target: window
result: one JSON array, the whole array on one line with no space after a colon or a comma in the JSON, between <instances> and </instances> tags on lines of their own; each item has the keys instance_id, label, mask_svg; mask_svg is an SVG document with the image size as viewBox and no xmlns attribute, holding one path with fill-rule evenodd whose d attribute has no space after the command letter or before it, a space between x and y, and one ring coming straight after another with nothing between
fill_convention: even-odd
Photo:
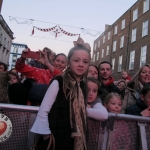
<instances>
[{"instance_id":1,"label":"window","mask_svg":"<svg viewBox=\"0 0 150 150\"><path fill-rule=\"evenodd\" d=\"M148 36L148 20L144 22L143 21L142 33L142 37L146 36L147 34Z\"/></svg>"},{"instance_id":2,"label":"window","mask_svg":"<svg viewBox=\"0 0 150 150\"><path fill-rule=\"evenodd\" d=\"M97 52L97 56L96 60L99 60L99 52Z\"/></svg>"},{"instance_id":3,"label":"window","mask_svg":"<svg viewBox=\"0 0 150 150\"><path fill-rule=\"evenodd\" d=\"M93 54L93 62L95 62L95 54Z\"/></svg>"},{"instance_id":4,"label":"window","mask_svg":"<svg viewBox=\"0 0 150 150\"><path fill-rule=\"evenodd\" d=\"M7 49L9 49L9 42L8 40Z\"/></svg>"},{"instance_id":5,"label":"window","mask_svg":"<svg viewBox=\"0 0 150 150\"><path fill-rule=\"evenodd\" d=\"M15 55L13 55L12 60L13 63L15 63L17 59L17 56Z\"/></svg>"},{"instance_id":6,"label":"window","mask_svg":"<svg viewBox=\"0 0 150 150\"><path fill-rule=\"evenodd\" d=\"M96 50L97 46L96 42L95 45L94 50Z\"/></svg>"},{"instance_id":7,"label":"window","mask_svg":"<svg viewBox=\"0 0 150 150\"><path fill-rule=\"evenodd\" d=\"M0 35L0 40L2 43L2 39L3 35L1 33Z\"/></svg>"},{"instance_id":8,"label":"window","mask_svg":"<svg viewBox=\"0 0 150 150\"><path fill-rule=\"evenodd\" d=\"M121 30L123 30L125 27L125 19L122 20Z\"/></svg>"},{"instance_id":9,"label":"window","mask_svg":"<svg viewBox=\"0 0 150 150\"><path fill-rule=\"evenodd\" d=\"M108 47L107 45L106 56L109 55L109 45Z\"/></svg>"},{"instance_id":10,"label":"window","mask_svg":"<svg viewBox=\"0 0 150 150\"><path fill-rule=\"evenodd\" d=\"M122 56L123 55L119 56L118 65L118 72L121 72L122 68Z\"/></svg>"},{"instance_id":11,"label":"window","mask_svg":"<svg viewBox=\"0 0 150 150\"><path fill-rule=\"evenodd\" d=\"M146 56L147 50L147 46L143 46L142 48L141 46L141 54L140 63L140 67L141 67L146 64Z\"/></svg>"},{"instance_id":12,"label":"window","mask_svg":"<svg viewBox=\"0 0 150 150\"><path fill-rule=\"evenodd\" d=\"M136 29L137 28L133 29L132 30L131 43L135 41L136 41Z\"/></svg>"},{"instance_id":13,"label":"window","mask_svg":"<svg viewBox=\"0 0 150 150\"><path fill-rule=\"evenodd\" d=\"M115 26L114 33L115 36L117 33L118 26Z\"/></svg>"},{"instance_id":14,"label":"window","mask_svg":"<svg viewBox=\"0 0 150 150\"><path fill-rule=\"evenodd\" d=\"M110 37L111 32L108 32L108 39L109 41Z\"/></svg>"},{"instance_id":15,"label":"window","mask_svg":"<svg viewBox=\"0 0 150 150\"><path fill-rule=\"evenodd\" d=\"M112 72L114 72L115 64L115 58L113 58L112 61Z\"/></svg>"},{"instance_id":16,"label":"window","mask_svg":"<svg viewBox=\"0 0 150 150\"><path fill-rule=\"evenodd\" d=\"M15 47L14 46L13 53L18 53L18 49L19 48Z\"/></svg>"},{"instance_id":17,"label":"window","mask_svg":"<svg viewBox=\"0 0 150 150\"><path fill-rule=\"evenodd\" d=\"M102 58L104 57L104 49L102 49L101 59Z\"/></svg>"},{"instance_id":18,"label":"window","mask_svg":"<svg viewBox=\"0 0 150 150\"><path fill-rule=\"evenodd\" d=\"M124 36L121 36L120 43L120 47L121 49L124 45Z\"/></svg>"},{"instance_id":19,"label":"window","mask_svg":"<svg viewBox=\"0 0 150 150\"><path fill-rule=\"evenodd\" d=\"M116 51L116 41L114 41L113 44L113 52Z\"/></svg>"},{"instance_id":20,"label":"window","mask_svg":"<svg viewBox=\"0 0 150 150\"><path fill-rule=\"evenodd\" d=\"M143 13L147 12L149 9L149 0L144 0L143 5Z\"/></svg>"},{"instance_id":21,"label":"window","mask_svg":"<svg viewBox=\"0 0 150 150\"><path fill-rule=\"evenodd\" d=\"M129 66L129 70L130 70L134 69L134 64L135 54L135 50L131 51L130 52L130 57Z\"/></svg>"},{"instance_id":22,"label":"window","mask_svg":"<svg viewBox=\"0 0 150 150\"><path fill-rule=\"evenodd\" d=\"M103 36L103 43L105 43L105 36Z\"/></svg>"},{"instance_id":23,"label":"window","mask_svg":"<svg viewBox=\"0 0 150 150\"><path fill-rule=\"evenodd\" d=\"M100 41L98 41L98 49L100 46Z\"/></svg>"},{"instance_id":24,"label":"window","mask_svg":"<svg viewBox=\"0 0 150 150\"><path fill-rule=\"evenodd\" d=\"M133 21L135 21L138 17L138 9L135 9L133 12Z\"/></svg>"},{"instance_id":25,"label":"window","mask_svg":"<svg viewBox=\"0 0 150 150\"><path fill-rule=\"evenodd\" d=\"M6 38L4 38L4 46L6 46Z\"/></svg>"}]
</instances>

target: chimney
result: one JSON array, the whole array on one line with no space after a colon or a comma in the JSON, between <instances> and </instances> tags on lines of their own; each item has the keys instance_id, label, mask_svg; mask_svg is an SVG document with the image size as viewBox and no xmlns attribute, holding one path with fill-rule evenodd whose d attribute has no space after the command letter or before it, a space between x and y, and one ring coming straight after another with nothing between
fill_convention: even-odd
<instances>
[{"instance_id":1,"label":"chimney","mask_svg":"<svg viewBox=\"0 0 150 150\"><path fill-rule=\"evenodd\" d=\"M105 24L105 30L106 30L112 25Z\"/></svg>"}]
</instances>

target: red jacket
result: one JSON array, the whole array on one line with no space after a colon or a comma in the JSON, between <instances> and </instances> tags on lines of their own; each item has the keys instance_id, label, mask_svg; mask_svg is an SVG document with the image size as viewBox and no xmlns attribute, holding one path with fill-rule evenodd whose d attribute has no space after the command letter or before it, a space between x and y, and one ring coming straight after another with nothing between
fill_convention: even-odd
<instances>
[{"instance_id":1,"label":"red jacket","mask_svg":"<svg viewBox=\"0 0 150 150\"><path fill-rule=\"evenodd\" d=\"M45 70L46 69L41 69L27 65L23 63L19 63L17 60L16 64L15 69L16 67L16 70L24 75L28 78L34 79L37 82L35 83L44 84L49 84L51 79L57 75L61 74L61 70L60 72L59 70L55 68L53 73L51 73L49 69Z\"/></svg>"}]
</instances>

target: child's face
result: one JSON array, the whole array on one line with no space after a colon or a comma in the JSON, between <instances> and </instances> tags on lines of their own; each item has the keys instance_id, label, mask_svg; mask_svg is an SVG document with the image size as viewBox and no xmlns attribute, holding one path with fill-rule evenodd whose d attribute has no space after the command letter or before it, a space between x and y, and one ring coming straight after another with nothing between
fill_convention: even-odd
<instances>
[{"instance_id":1,"label":"child's face","mask_svg":"<svg viewBox=\"0 0 150 150\"><path fill-rule=\"evenodd\" d=\"M11 84L19 82L18 81L18 80L15 76L11 75L10 78L10 82Z\"/></svg>"},{"instance_id":2,"label":"child's face","mask_svg":"<svg viewBox=\"0 0 150 150\"><path fill-rule=\"evenodd\" d=\"M117 84L117 87L121 90L123 90L125 87L125 83L123 82L119 82L121 83Z\"/></svg>"},{"instance_id":3,"label":"child's face","mask_svg":"<svg viewBox=\"0 0 150 150\"><path fill-rule=\"evenodd\" d=\"M128 73L126 72L122 72L122 78L126 79L126 78L128 75Z\"/></svg>"},{"instance_id":4,"label":"child's face","mask_svg":"<svg viewBox=\"0 0 150 150\"><path fill-rule=\"evenodd\" d=\"M88 103L91 103L96 100L98 92L98 85L95 83L90 81L87 83L88 89Z\"/></svg>"},{"instance_id":5,"label":"child's face","mask_svg":"<svg viewBox=\"0 0 150 150\"><path fill-rule=\"evenodd\" d=\"M144 102L147 107L150 107L150 90L145 96L141 95L141 98Z\"/></svg>"},{"instance_id":6,"label":"child's face","mask_svg":"<svg viewBox=\"0 0 150 150\"><path fill-rule=\"evenodd\" d=\"M105 106L108 111L108 112L119 113L121 112L122 107L122 103L121 99L120 99L117 97L113 97L113 99L112 97L106 105L105 103Z\"/></svg>"},{"instance_id":7,"label":"child's face","mask_svg":"<svg viewBox=\"0 0 150 150\"><path fill-rule=\"evenodd\" d=\"M80 77L86 73L87 73L88 67L89 67L90 59L89 53L84 50L76 50L78 51L74 51L69 61L69 66L71 70L74 74L76 77Z\"/></svg>"}]
</instances>

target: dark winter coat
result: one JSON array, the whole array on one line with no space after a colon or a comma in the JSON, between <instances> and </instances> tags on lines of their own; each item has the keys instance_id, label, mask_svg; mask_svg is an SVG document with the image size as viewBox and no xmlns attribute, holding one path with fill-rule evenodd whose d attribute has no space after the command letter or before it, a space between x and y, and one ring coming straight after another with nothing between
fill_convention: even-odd
<instances>
[{"instance_id":1,"label":"dark winter coat","mask_svg":"<svg viewBox=\"0 0 150 150\"><path fill-rule=\"evenodd\" d=\"M127 114L141 116L141 112L147 108L147 107L141 99L138 99L136 103L136 104L133 105L127 108L126 107L125 114Z\"/></svg>"}]
</instances>

